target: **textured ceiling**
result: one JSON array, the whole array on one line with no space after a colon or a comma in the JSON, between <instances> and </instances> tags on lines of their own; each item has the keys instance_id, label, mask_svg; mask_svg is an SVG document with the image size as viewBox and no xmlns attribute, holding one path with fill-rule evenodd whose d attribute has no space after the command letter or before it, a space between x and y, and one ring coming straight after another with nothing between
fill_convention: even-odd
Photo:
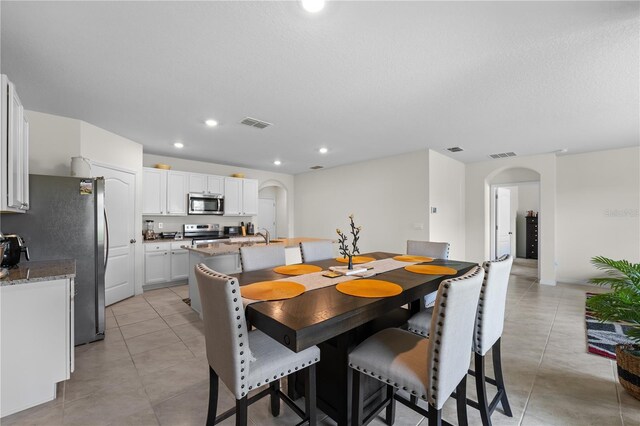
<instances>
[{"instance_id":1,"label":"textured ceiling","mask_svg":"<svg viewBox=\"0 0 640 426\"><path fill-rule=\"evenodd\" d=\"M462 146L466 151L449 156L468 162L485 160L490 153L514 151L519 155L540 154L568 147L570 153L639 145L639 32L640 2L329 2L322 14L307 15L296 2L3 2L1 6L1 69L14 81L26 108L81 119L143 144L145 152L293 173L305 172L313 165L333 166L427 148L443 151L445 147ZM262 131L238 124L247 115L275 124ZM201 122L211 116L221 123L216 129L206 128ZM178 139L186 146L179 152L172 145ZM316 152L322 145L331 150L324 156ZM279 168L271 163L277 158L283 161Z\"/></svg>"}]
</instances>

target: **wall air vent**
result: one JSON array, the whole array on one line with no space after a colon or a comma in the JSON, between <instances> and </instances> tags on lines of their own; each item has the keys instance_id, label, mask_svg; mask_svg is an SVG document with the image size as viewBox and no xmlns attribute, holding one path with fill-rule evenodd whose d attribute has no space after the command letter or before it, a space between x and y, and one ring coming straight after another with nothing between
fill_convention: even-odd
<instances>
[{"instance_id":1,"label":"wall air vent","mask_svg":"<svg viewBox=\"0 0 640 426\"><path fill-rule=\"evenodd\" d=\"M517 154L513 152L506 152L504 153L490 154L489 157L493 159L498 159L502 158L515 157Z\"/></svg>"},{"instance_id":2,"label":"wall air vent","mask_svg":"<svg viewBox=\"0 0 640 426\"><path fill-rule=\"evenodd\" d=\"M463 148L459 147L451 147L446 149L449 151L452 152L456 153L454 152L459 152L464 151Z\"/></svg>"},{"instance_id":3,"label":"wall air vent","mask_svg":"<svg viewBox=\"0 0 640 426\"><path fill-rule=\"evenodd\" d=\"M321 169L325 166L318 165L310 167L311 170L316 170Z\"/></svg>"},{"instance_id":4,"label":"wall air vent","mask_svg":"<svg viewBox=\"0 0 640 426\"><path fill-rule=\"evenodd\" d=\"M249 117L245 117L241 122L241 124L245 124L245 125L261 129L263 129L267 127L272 125L272 123L269 123L264 121Z\"/></svg>"}]
</instances>

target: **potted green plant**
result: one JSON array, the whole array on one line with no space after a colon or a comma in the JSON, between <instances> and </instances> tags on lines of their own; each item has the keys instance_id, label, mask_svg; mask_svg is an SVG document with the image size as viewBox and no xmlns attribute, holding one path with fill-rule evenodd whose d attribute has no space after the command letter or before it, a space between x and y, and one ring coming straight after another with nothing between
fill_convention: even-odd
<instances>
[{"instance_id":1,"label":"potted green plant","mask_svg":"<svg viewBox=\"0 0 640 426\"><path fill-rule=\"evenodd\" d=\"M597 316L602 321L624 322L628 327L625 333L635 344L624 344L616 346L616 359L618 367L618 374L621 385L636 398L640 400L640 263L633 264L626 260L614 260L600 256L592 258L591 262L596 268L605 272L605 276L590 279L590 283L602 286L610 286L611 292L596 295L587 300L587 305Z\"/></svg>"}]
</instances>

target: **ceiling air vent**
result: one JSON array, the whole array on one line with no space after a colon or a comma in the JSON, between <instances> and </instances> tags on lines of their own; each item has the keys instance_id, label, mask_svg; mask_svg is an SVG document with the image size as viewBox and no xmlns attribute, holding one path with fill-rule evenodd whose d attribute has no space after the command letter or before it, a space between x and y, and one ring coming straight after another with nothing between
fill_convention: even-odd
<instances>
[{"instance_id":1,"label":"ceiling air vent","mask_svg":"<svg viewBox=\"0 0 640 426\"><path fill-rule=\"evenodd\" d=\"M245 117L241 122L241 124L245 124L245 125L261 129L263 129L267 127L272 125L272 123L269 123L264 121L249 117Z\"/></svg>"},{"instance_id":2,"label":"ceiling air vent","mask_svg":"<svg viewBox=\"0 0 640 426\"><path fill-rule=\"evenodd\" d=\"M310 167L311 170L316 170L321 169L325 166L318 165Z\"/></svg>"},{"instance_id":3,"label":"ceiling air vent","mask_svg":"<svg viewBox=\"0 0 640 426\"><path fill-rule=\"evenodd\" d=\"M451 147L446 149L449 151L452 152L459 152L464 151L463 148L459 147Z\"/></svg>"},{"instance_id":4,"label":"ceiling air vent","mask_svg":"<svg viewBox=\"0 0 640 426\"><path fill-rule=\"evenodd\" d=\"M516 153L512 152L504 152L506 153L501 153L493 154L489 155L490 158L495 159L506 158L511 157L515 157L516 155Z\"/></svg>"}]
</instances>

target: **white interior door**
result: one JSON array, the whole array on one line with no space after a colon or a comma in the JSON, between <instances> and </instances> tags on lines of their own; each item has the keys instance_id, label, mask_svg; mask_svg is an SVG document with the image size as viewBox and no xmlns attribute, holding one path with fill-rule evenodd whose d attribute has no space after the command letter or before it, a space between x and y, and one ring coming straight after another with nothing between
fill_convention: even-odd
<instances>
[{"instance_id":1,"label":"white interior door","mask_svg":"<svg viewBox=\"0 0 640 426\"><path fill-rule=\"evenodd\" d=\"M267 229L272 237L273 238L277 237L276 220L276 205L274 199L261 198L259 199L258 216L258 227Z\"/></svg>"},{"instance_id":2,"label":"white interior door","mask_svg":"<svg viewBox=\"0 0 640 426\"><path fill-rule=\"evenodd\" d=\"M105 197L104 201L108 226L108 238L109 246L107 267L105 273L105 305L109 305L134 295L135 287L135 174L97 165L92 165L92 174L96 177L103 176L105 180Z\"/></svg>"},{"instance_id":3,"label":"white interior door","mask_svg":"<svg viewBox=\"0 0 640 426\"><path fill-rule=\"evenodd\" d=\"M495 239L496 243L495 254L497 258L506 254L511 255L511 238L512 234L511 227L511 193L510 189L497 187L496 190L496 202L495 206L496 218L496 235Z\"/></svg>"}]
</instances>

